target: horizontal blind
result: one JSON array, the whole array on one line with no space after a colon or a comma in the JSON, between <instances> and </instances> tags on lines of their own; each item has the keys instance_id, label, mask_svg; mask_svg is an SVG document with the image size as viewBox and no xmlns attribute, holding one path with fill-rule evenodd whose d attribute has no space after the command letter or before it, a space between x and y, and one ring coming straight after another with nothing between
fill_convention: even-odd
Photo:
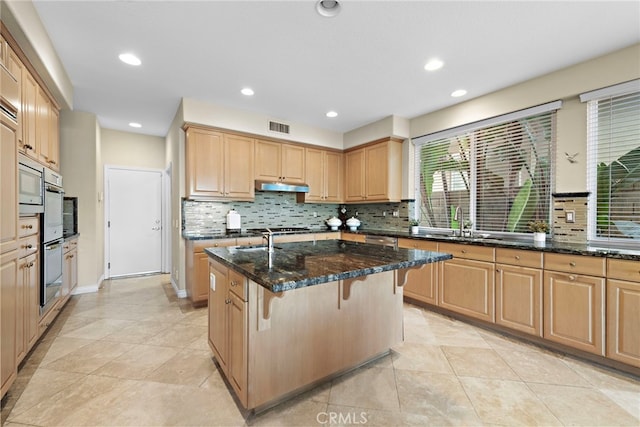
<instances>
[{"instance_id":1,"label":"horizontal blind","mask_svg":"<svg viewBox=\"0 0 640 427\"><path fill-rule=\"evenodd\" d=\"M622 94L618 94L590 100L588 104L588 178L591 195L589 206L589 236L591 240L599 240L629 242L640 240L640 92L636 86L635 90Z\"/></svg>"}]
</instances>

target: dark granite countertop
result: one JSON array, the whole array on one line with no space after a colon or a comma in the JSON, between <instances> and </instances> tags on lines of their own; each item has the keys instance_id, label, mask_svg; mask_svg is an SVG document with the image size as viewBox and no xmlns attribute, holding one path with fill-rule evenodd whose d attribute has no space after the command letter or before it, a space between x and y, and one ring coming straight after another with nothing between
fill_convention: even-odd
<instances>
[{"instance_id":1,"label":"dark granite countertop","mask_svg":"<svg viewBox=\"0 0 640 427\"><path fill-rule=\"evenodd\" d=\"M494 247L540 251L544 252L593 256L640 261L640 248L637 250L626 248L612 248L587 244L555 242L549 241L543 246L538 246L533 244L533 240L528 241L520 240L511 240L496 238L465 238L436 235L421 233L417 235L402 231L368 229L364 229L353 232L349 231L342 231L348 233L406 238L420 240L427 240L465 244Z\"/></svg>"},{"instance_id":2,"label":"dark granite countertop","mask_svg":"<svg viewBox=\"0 0 640 427\"><path fill-rule=\"evenodd\" d=\"M205 233L191 232L182 230L182 237L186 240L204 240L227 239L233 238L254 237L262 235L262 233L246 230L242 230L239 232L233 232ZM332 233L338 232L324 228L322 229L313 229L297 231L287 231L286 234L309 234Z\"/></svg>"},{"instance_id":3,"label":"dark granite countertop","mask_svg":"<svg viewBox=\"0 0 640 427\"><path fill-rule=\"evenodd\" d=\"M214 259L242 274L273 292L285 291L343 279L352 278L386 271L412 267L453 258L450 254L410 249L402 249L335 240L326 240L314 242L278 243L274 253L272 267L268 267L268 254L264 249L248 250L241 247L206 248L205 252Z\"/></svg>"}]
</instances>

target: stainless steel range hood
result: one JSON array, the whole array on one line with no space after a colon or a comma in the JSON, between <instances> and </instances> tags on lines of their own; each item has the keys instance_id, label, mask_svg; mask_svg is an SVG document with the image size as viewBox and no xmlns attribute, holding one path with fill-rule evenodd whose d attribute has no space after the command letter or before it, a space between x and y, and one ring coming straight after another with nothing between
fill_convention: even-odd
<instances>
[{"instance_id":1,"label":"stainless steel range hood","mask_svg":"<svg viewBox=\"0 0 640 427\"><path fill-rule=\"evenodd\" d=\"M307 193L309 192L309 188L307 184L302 184L281 182L277 182L256 180L255 183L255 189L259 191L267 191L286 192Z\"/></svg>"}]
</instances>

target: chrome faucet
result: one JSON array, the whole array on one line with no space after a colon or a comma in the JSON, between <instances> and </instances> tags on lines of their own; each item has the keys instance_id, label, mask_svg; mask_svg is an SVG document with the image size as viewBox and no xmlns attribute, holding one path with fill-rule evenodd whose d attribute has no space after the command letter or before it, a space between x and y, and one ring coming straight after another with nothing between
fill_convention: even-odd
<instances>
[{"instance_id":1,"label":"chrome faucet","mask_svg":"<svg viewBox=\"0 0 640 427\"><path fill-rule=\"evenodd\" d=\"M273 239L274 236L273 231L268 228L266 228L267 232L263 234L263 239L267 239L267 249L270 254L274 252Z\"/></svg>"},{"instance_id":2,"label":"chrome faucet","mask_svg":"<svg viewBox=\"0 0 640 427\"><path fill-rule=\"evenodd\" d=\"M458 235L458 236L462 237L463 235L463 227L464 219L463 210L461 206L457 206L455 210L454 216L454 220L458 221L459 226ZM455 231L454 229L454 233L455 235Z\"/></svg>"}]
</instances>

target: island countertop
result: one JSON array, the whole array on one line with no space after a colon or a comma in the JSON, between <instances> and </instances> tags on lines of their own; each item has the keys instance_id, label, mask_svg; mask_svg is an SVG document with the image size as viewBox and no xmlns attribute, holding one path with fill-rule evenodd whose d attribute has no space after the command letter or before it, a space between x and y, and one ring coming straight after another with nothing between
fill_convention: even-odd
<instances>
[{"instance_id":1,"label":"island countertop","mask_svg":"<svg viewBox=\"0 0 640 427\"><path fill-rule=\"evenodd\" d=\"M213 248L206 248L205 252L215 260L239 272L272 292L279 292L387 271L414 267L430 263L452 259L452 254L436 252L356 243L339 240L329 240L312 242L278 243L272 257L272 265L270 269L267 250L253 250L237 246Z\"/></svg>"}]
</instances>

